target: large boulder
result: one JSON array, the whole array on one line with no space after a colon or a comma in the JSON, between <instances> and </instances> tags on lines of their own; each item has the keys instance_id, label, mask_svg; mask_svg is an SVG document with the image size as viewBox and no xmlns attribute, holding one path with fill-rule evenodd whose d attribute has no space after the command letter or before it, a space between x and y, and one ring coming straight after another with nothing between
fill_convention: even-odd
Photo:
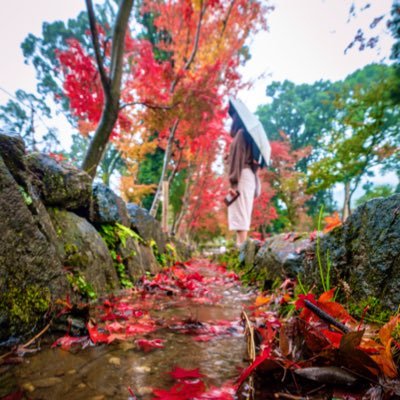
<instances>
[{"instance_id":1,"label":"large boulder","mask_svg":"<svg viewBox=\"0 0 400 400\"><path fill-rule=\"evenodd\" d=\"M320 242L320 257L325 271L328 257L331 264L331 280L334 285L343 285L347 288L350 288L355 299L365 299L369 297L380 299L382 303L393 310L397 309L400 303L400 194L396 194L390 197L374 199L357 208L344 224L323 237ZM304 262L306 283L320 282L317 257L307 257Z\"/></svg>"},{"instance_id":2,"label":"large boulder","mask_svg":"<svg viewBox=\"0 0 400 400\"><path fill-rule=\"evenodd\" d=\"M295 233L291 233L287 234L280 234L267 239L255 256L255 264L258 269L263 271L267 280L272 281L289 277L295 278L299 274L303 273L303 265L304 253L310 242L308 235Z\"/></svg>"},{"instance_id":3,"label":"large boulder","mask_svg":"<svg viewBox=\"0 0 400 400\"><path fill-rule=\"evenodd\" d=\"M112 224L119 223L129 227L130 225L130 219L125 202L108 187L101 183L96 183L93 187L92 206L90 216L90 221L97 226L103 224Z\"/></svg>"},{"instance_id":4,"label":"large boulder","mask_svg":"<svg viewBox=\"0 0 400 400\"><path fill-rule=\"evenodd\" d=\"M0 228L2 237L0 243L0 299L0 341L17 334L25 334L35 329L52 302L58 297L65 293L66 283L61 262L51 238L54 234L51 224L47 225L49 221L44 218L43 223L37 219L37 206L41 206L40 212L44 212L44 217L48 216L43 207L37 199L33 199L26 189L18 184L8 169L2 157L0 155Z\"/></svg>"},{"instance_id":5,"label":"large boulder","mask_svg":"<svg viewBox=\"0 0 400 400\"><path fill-rule=\"evenodd\" d=\"M70 210L78 210L89 209L92 190L92 181L90 176L85 172L71 165L64 162L58 162L48 155L40 153L31 153L25 157L28 168L33 176L33 183L36 187L45 205L53 207L58 207Z\"/></svg>"},{"instance_id":6,"label":"large boulder","mask_svg":"<svg viewBox=\"0 0 400 400\"><path fill-rule=\"evenodd\" d=\"M64 210L52 209L49 212L57 233L60 242L64 248L65 256L63 262L71 277L77 278L82 277L84 281L88 284L88 288L93 288L98 295L110 290L119 288L119 283L116 271L109 251L105 243L100 235L96 230L86 219L82 218L75 214Z\"/></svg>"},{"instance_id":7,"label":"large boulder","mask_svg":"<svg viewBox=\"0 0 400 400\"><path fill-rule=\"evenodd\" d=\"M18 182L21 183L23 174L26 169L24 161L25 151L25 145L21 136L15 133L5 132L0 132L0 155L3 159L3 160L9 171Z\"/></svg>"},{"instance_id":8,"label":"large boulder","mask_svg":"<svg viewBox=\"0 0 400 400\"><path fill-rule=\"evenodd\" d=\"M158 250L161 254L165 251L166 239L166 235L162 232L161 227L159 222L149 214L147 210L137 205L132 203L128 203L127 207L130 218L130 222L131 228L141 236L148 243L154 240L157 245Z\"/></svg>"}]
</instances>

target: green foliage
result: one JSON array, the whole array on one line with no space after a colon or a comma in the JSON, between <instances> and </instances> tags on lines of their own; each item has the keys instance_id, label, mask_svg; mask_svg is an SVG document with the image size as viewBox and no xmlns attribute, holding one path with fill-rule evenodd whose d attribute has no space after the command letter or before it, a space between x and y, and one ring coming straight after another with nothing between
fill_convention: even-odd
<instances>
[{"instance_id":1,"label":"green foliage","mask_svg":"<svg viewBox=\"0 0 400 400\"><path fill-rule=\"evenodd\" d=\"M146 185L154 184L158 184L159 178L161 176L162 164L163 166L164 151L159 148L152 154L146 155L145 159L140 163L138 174L138 183ZM147 196L142 199L142 206L148 210L150 209L154 198L154 194L152 194Z\"/></svg>"},{"instance_id":2,"label":"green foliage","mask_svg":"<svg viewBox=\"0 0 400 400\"><path fill-rule=\"evenodd\" d=\"M163 267L167 266L168 264L166 254L161 254L159 251L157 244L154 240L151 240L149 244L150 248L151 248L155 258L159 264Z\"/></svg>"},{"instance_id":3,"label":"green foliage","mask_svg":"<svg viewBox=\"0 0 400 400\"><path fill-rule=\"evenodd\" d=\"M173 215L176 216L178 215L182 208L183 200L186 187L187 171L186 169L180 171L176 174L174 179L170 188L170 207L171 205Z\"/></svg>"},{"instance_id":4,"label":"green foliage","mask_svg":"<svg viewBox=\"0 0 400 400\"><path fill-rule=\"evenodd\" d=\"M29 206L31 205L33 201L31 197L22 186L19 186L19 189L26 205Z\"/></svg>"},{"instance_id":5,"label":"green foliage","mask_svg":"<svg viewBox=\"0 0 400 400\"><path fill-rule=\"evenodd\" d=\"M82 275L77 271L73 272L75 273L68 273L67 275L67 279L68 281L71 285L73 289L89 299L93 300L97 298L97 295L91 284L87 282L84 276Z\"/></svg>"},{"instance_id":6,"label":"green foliage","mask_svg":"<svg viewBox=\"0 0 400 400\"><path fill-rule=\"evenodd\" d=\"M392 165L398 161L399 123L398 125L399 108L394 106L390 98L389 90L393 83L393 68L385 65L376 65L372 64L347 77L343 83L340 95L335 103L337 110L337 116L329 137L327 137L323 146L324 154L314 163L309 168L312 185L309 191L314 193L320 190L327 189L338 183L348 185L350 196L357 187L363 176L372 174L372 168L376 165Z\"/></svg>"},{"instance_id":7,"label":"green foliage","mask_svg":"<svg viewBox=\"0 0 400 400\"><path fill-rule=\"evenodd\" d=\"M166 250L165 254L167 265L171 265L175 264L178 260L178 257L177 252L175 246L171 243L167 243L166 246Z\"/></svg>"},{"instance_id":8,"label":"green foliage","mask_svg":"<svg viewBox=\"0 0 400 400\"><path fill-rule=\"evenodd\" d=\"M283 140L279 132L283 131L289 138L293 151L309 146L313 147L312 153L298 162L297 170L306 174L309 164L319 158L322 150L320 144L324 137L329 134L334 119L336 115L336 108L334 104L338 89L337 84L329 81L319 81L312 84L305 84L297 85L289 81L275 82L268 86L266 94L272 101L268 104L259 106L256 112L266 131L270 140ZM328 209L332 208L333 201L331 192L327 190L321 190L317 195L306 202L310 215L316 215L322 203ZM284 213L278 211L278 215L284 217ZM281 225L278 220L273 223ZM284 221L283 226L289 226Z\"/></svg>"},{"instance_id":9,"label":"green foliage","mask_svg":"<svg viewBox=\"0 0 400 400\"><path fill-rule=\"evenodd\" d=\"M266 94L273 101L269 104L259 106L256 112L269 136L270 140L280 140L280 130L290 137L289 138L294 150L308 146L317 148L320 138L330 130L332 120L335 118L336 112L334 102L337 90L336 84L326 81L319 81L312 84L305 84L297 85L287 80L283 82L273 82L267 87ZM301 169L304 173L306 171L305 167L309 160L307 159ZM314 152L313 157L318 156Z\"/></svg>"},{"instance_id":10,"label":"green foliage","mask_svg":"<svg viewBox=\"0 0 400 400\"><path fill-rule=\"evenodd\" d=\"M395 193L395 189L391 185L387 184L379 185L373 185L372 183L368 183L364 185L363 186L363 190L364 188L365 192L361 197L356 200L356 206L359 206L372 199L376 198L381 197L385 198L390 196Z\"/></svg>"},{"instance_id":11,"label":"green foliage","mask_svg":"<svg viewBox=\"0 0 400 400\"><path fill-rule=\"evenodd\" d=\"M23 138L28 149L32 150L36 150L38 145L41 145L45 152L49 152L60 143L57 138L57 131L53 128L49 127L43 123L43 118L51 118L51 110L43 99L32 94L18 89L15 94L15 98L11 99L4 105L0 106L0 120L5 130L16 132ZM39 122L45 133L42 137L37 137L37 126Z\"/></svg>"},{"instance_id":12,"label":"green foliage","mask_svg":"<svg viewBox=\"0 0 400 400\"><path fill-rule=\"evenodd\" d=\"M243 261L240 260L240 252L236 247L232 246L227 248L226 252L217 256L217 262L222 265L225 265L228 269L232 270L237 273L240 278L241 282L246 286L255 286L263 290L265 289L266 277L266 271L258 268L253 265L245 265Z\"/></svg>"},{"instance_id":13,"label":"green foliage","mask_svg":"<svg viewBox=\"0 0 400 400\"><path fill-rule=\"evenodd\" d=\"M392 314L392 311L386 307L384 307L378 299L370 295L369 297L361 299L357 301L352 300L348 302L348 308L351 315L358 319L364 319L364 321L372 323L377 323L382 325L389 321Z\"/></svg>"},{"instance_id":14,"label":"green foliage","mask_svg":"<svg viewBox=\"0 0 400 400\"><path fill-rule=\"evenodd\" d=\"M133 239L138 242L144 243L143 239L135 232L129 228L116 222L115 226L106 224L102 225L99 232L103 239L106 243L109 250L114 263L114 266L117 272L120 281L123 287L130 288L134 286L126 272L126 268L123 262L124 260L122 256L118 252L119 246L126 247L126 242L129 237ZM126 256L129 257L130 255Z\"/></svg>"}]
</instances>

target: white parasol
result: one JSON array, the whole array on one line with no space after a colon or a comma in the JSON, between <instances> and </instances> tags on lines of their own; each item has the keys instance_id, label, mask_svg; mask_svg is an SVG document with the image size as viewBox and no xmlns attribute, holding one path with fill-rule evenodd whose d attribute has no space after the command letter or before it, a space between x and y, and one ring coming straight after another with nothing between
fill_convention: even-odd
<instances>
[{"instance_id":1,"label":"white parasol","mask_svg":"<svg viewBox=\"0 0 400 400\"><path fill-rule=\"evenodd\" d=\"M261 123L257 117L253 114L241 100L237 99L229 98L229 114L232 116L234 112L236 112L246 129L258 151L259 155L259 159L257 160L261 166L266 166L270 164L271 149L267 135Z\"/></svg>"}]
</instances>

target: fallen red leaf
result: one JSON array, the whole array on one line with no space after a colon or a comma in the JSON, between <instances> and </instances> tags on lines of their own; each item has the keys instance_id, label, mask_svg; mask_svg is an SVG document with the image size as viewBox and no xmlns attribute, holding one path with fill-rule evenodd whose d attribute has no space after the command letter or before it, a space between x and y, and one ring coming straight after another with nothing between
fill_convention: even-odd
<instances>
[{"instance_id":1,"label":"fallen red leaf","mask_svg":"<svg viewBox=\"0 0 400 400\"><path fill-rule=\"evenodd\" d=\"M140 340L136 340L136 344L145 352L148 352L156 348L163 348L166 340L162 339L152 339L154 340L138 339Z\"/></svg>"},{"instance_id":2,"label":"fallen red leaf","mask_svg":"<svg viewBox=\"0 0 400 400\"><path fill-rule=\"evenodd\" d=\"M271 349L272 348L268 347L263 350L261 354L257 356L253 362L246 368L243 370L238 379L237 386L236 385L237 390L240 388L243 383L258 366L268 359L271 359Z\"/></svg>"},{"instance_id":3,"label":"fallen red leaf","mask_svg":"<svg viewBox=\"0 0 400 400\"><path fill-rule=\"evenodd\" d=\"M191 400L198 397L200 395L205 391L205 384L199 380L194 381L184 381L176 383L170 390L153 389L153 393L157 399L168 400Z\"/></svg>"},{"instance_id":4,"label":"fallen red leaf","mask_svg":"<svg viewBox=\"0 0 400 400\"><path fill-rule=\"evenodd\" d=\"M179 367L175 367L170 373L173 378L178 380L179 379L197 378L201 378L205 376L199 372L199 368L189 370Z\"/></svg>"},{"instance_id":5,"label":"fallen red leaf","mask_svg":"<svg viewBox=\"0 0 400 400\"><path fill-rule=\"evenodd\" d=\"M66 335L57 339L51 346L53 348L59 346L64 350L70 350L70 348L74 345L79 344L89 339L88 338L87 336L79 337L73 337L67 334Z\"/></svg>"},{"instance_id":6,"label":"fallen red leaf","mask_svg":"<svg viewBox=\"0 0 400 400\"><path fill-rule=\"evenodd\" d=\"M89 322L88 324L87 322L87 327L91 341L95 344L100 343L107 343L108 341L109 334L108 334L104 332L99 332L97 326L91 325L93 324Z\"/></svg>"}]
</instances>

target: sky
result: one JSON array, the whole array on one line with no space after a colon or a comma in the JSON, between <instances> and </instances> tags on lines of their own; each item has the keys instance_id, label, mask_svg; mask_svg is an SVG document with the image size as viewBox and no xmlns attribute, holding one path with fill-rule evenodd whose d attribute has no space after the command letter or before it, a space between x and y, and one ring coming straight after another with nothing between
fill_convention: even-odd
<instances>
[{"instance_id":1,"label":"sky","mask_svg":"<svg viewBox=\"0 0 400 400\"><path fill-rule=\"evenodd\" d=\"M365 28L375 17L390 10L392 0L370 0L371 8L359 13L348 22L350 5L355 2L358 10L367 0L273 0L270 4L275 6L268 19L269 30L256 35L250 42L251 59L241 71L245 79L254 82L250 90L243 91L238 95L254 112L258 105L268 102L265 94L266 86L274 80L290 80L296 83L311 83L321 79L340 80L356 70L372 62L388 61L392 39L379 24L374 32L379 33L381 38L378 48L361 52L354 48L344 55L344 50L351 41L359 27ZM0 18L0 48L1 52L0 73L0 104L5 104L9 97L3 90L11 94L20 88L32 93L36 86L34 67L24 64L20 45L28 34L40 35L43 21L51 22L59 19L66 20L74 17L85 8L85 0L20 0L13 2L6 0L0 0L1 9ZM71 133L61 115L53 123L60 128L65 145L69 146ZM376 177L376 182L393 182L394 175ZM340 191L338 187L335 197L340 197Z\"/></svg>"}]
</instances>

